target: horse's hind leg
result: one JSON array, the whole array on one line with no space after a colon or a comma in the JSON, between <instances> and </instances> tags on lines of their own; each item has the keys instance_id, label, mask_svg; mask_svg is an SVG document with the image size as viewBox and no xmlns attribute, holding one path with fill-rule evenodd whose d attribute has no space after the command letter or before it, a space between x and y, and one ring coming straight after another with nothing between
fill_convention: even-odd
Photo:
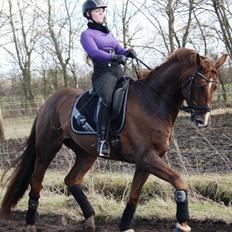
<instances>
[{"instance_id":1,"label":"horse's hind leg","mask_svg":"<svg viewBox=\"0 0 232 232\"><path fill-rule=\"evenodd\" d=\"M45 138L37 143L36 150L36 160L34 169L30 184L31 188L29 194L28 209L26 217L27 232L31 231L32 232L36 231L35 227L36 213L39 204L40 192L42 188L42 182L46 171L49 165L61 147L62 145L62 139L54 135L54 137L50 140L51 139L47 140Z\"/></svg>"},{"instance_id":2,"label":"horse's hind leg","mask_svg":"<svg viewBox=\"0 0 232 232\"><path fill-rule=\"evenodd\" d=\"M95 161L96 160L96 156L92 156L76 145L75 147L71 147L71 149L75 151L76 155L76 160L74 164L74 165L65 179L65 183L68 187L68 189L72 194L79 205L82 211L85 218L86 219L84 224L83 225L83 230L86 231L91 232L95 232L95 226L94 217L95 213L94 210L83 191L81 185L80 185L86 172L89 170Z\"/></svg>"},{"instance_id":3,"label":"horse's hind leg","mask_svg":"<svg viewBox=\"0 0 232 232\"><path fill-rule=\"evenodd\" d=\"M129 200L124 211L119 225L120 231L130 231L132 232L134 230L130 229L130 228L133 217L140 194L141 190L149 175L149 173L147 172L142 171L138 169L136 169L133 179L131 189L129 196Z\"/></svg>"}]
</instances>

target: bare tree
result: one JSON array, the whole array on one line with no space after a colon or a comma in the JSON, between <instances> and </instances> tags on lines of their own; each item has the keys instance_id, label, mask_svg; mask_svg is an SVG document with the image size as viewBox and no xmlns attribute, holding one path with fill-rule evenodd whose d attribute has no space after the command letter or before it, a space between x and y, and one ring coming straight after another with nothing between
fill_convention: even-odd
<instances>
[{"instance_id":1,"label":"bare tree","mask_svg":"<svg viewBox=\"0 0 232 232\"><path fill-rule=\"evenodd\" d=\"M139 52L144 49L146 46L142 45L142 46L135 41L139 41L142 37L143 26L139 22L138 18L139 18L138 14L143 7L143 3L141 4L140 5L140 9L137 9L131 0L124 0L120 2L116 0L115 0L113 6L114 11L113 12L112 23L113 21L113 30L116 30L116 34L117 38L123 45L123 47L127 48L132 47L136 49L137 53L141 53ZM128 61L126 66L125 64L125 69L128 73L130 72L129 68L129 63Z\"/></svg>"},{"instance_id":2,"label":"bare tree","mask_svg":"<svg viewBox=\"0 0 232 232\"><path fill-rule=\"evenodd\" d=\"M229 5L224 2L226 1L222 0L211 0L212 4L220 26L222 39L223 40L228 53L232 58L232 27L230 22L229 21L228 17L229 13L231 16L231 13L227 7L226 9L226 5L228 7Z\"/></svg>"},{"instance_id":3,"label":"bare tree","mask_svg":"<svg viewBox=\"0 0 232 232\"><path fill-rule=\"evenodd\" d=\"M0 29L5 25L6 21L6 19L3 15L2 9L3 3L3 1L0 1ZM0 36L4 36L2 35L0 34Z\"/></svg>"},{"instance_id":4,"label":"bare tree","mask_svg":"<svg viewBox=\"0 0 232 232\"><path fill-rule=\"evenodd\" d=\"M78 63L80 59L78 58L80 45L79 38L84 22L79 5L80 1L62 0L58 1L52 0L42 0L45 4L37 6L38 0L6 0L4 3L4 9L0 14L0 48L6 50L16 65L17 69L17 76L21 78L23 91L26 99L33 100L32 79L32 70L39 71L44 86L40 89L45 97L50 93L51 85L55 89L61 86L77 86L81 68ZM231 56L232 43L231 39L232 5L230 4L231 0L126 0L120 1L116 0L110 0L108 4L114 7L108 7L108 13L114 16L107 19L112 23L112 30L124 47L135 47L138 53L140 58L147 58L148 62L158 63L161 59L176 48L188 46L194 47L197 50L206 54L216 54L225 47ZM41 60L34 62L35 57ZM12 43L14 46L12 50Z\"/></svg>"},{"instance_id":5,"label":"bare tree","mask_svg":"<svg viewBox=\"0 0 232 232\"><path fill-rule=\"evenodd\" d=\"M205 49L205 54L213 53L218 52L217 50L221 48L225 47L231 57L231 49L232 45L231 40L231 24L232 16L231 11L232 5L228 2L232 0L205 0L207 1L199 0L195 0L194 16L197 26L194 31L195 35L200 33L201 40L195 41L195 43L199 48L202 41Z\"/></svg>"},{"instance_id":6,"label":"bare tree","mask_svg":"<svg viewBox=\"0 0 232 232\"><path fill-rule=\"evenodd\" d=\"M166 13L168 17L168 34L169 42L170 46L169 44L170 49L169 50L170 52L174 51L175 48L174 43L174 36L175 34L177 39L177 36L174 29L174 24L175 20L174 11L173 0L168 0L167 2L166 9Z\"/></svg>"},{"instance_id":7,"label":"bare tree","mask_svg":"<svg viewBox=\"0 0 232 232\"><path fill-rule=\"evenodd\" d=\"M14 46L14 51L6 46L3 47L13 59L19 67L20 72L21 72L19 76L22 77L22 84L24 93L26 100L30 101L32 106L35 107L34 98L32 87L32 77L31 70L32 58L32 54L36 44L36 42L40 34L36 19L36 14L35 10L36 6L25 1L24 2L17 0L13 9L12 1L8 0L8 11L5 15L5 17L9 23L9 27L10 33L7 35L11 35L12 39L9 43L12 42ZM31 15L28 15L27 10L32 11ZM26 17L31 17L28 21ZM16 11L12 10L16 8Z\"/></svg>"},{"instance_id":8,"label":"bare tree","mask_svg":"<svg viewBox=\"0 0 232 232\"><path fill-rule=\"evenodd\" d=\"M181 0L166 0L164 1L151 1L151 4L146 4L146 11L148 12L148 16L153 25L158 32L163 41L164 46L169 54L171 52L176 48L185 47L188 41L190 34L192 23L193 16L193 12L195 5L195 1L193 0L179 1Z\"/></svg>"},{"instance_id":9,"label":"bare tree","mask_svg":"<svg viewBox=\"0 0 232 232\"><path fill-rule=\"evenodd\" d=\"M70 2L67 0L63 0L62 11L60 8L61 14L54 9L54 2L51 0L47 0L47 4L48 8L47 13L47 22L49 34L49 38L51 41L54 49L52 52L56 55L57 59L57 64L63 74L63 78L64 86L68 88L69 82L68 83L69 75L69 70L70 64L71 54L74 48L74 44L79 33L80 27L80 23L76 29L74 29L72 18L76 16L75 13L77 12L75 11L78 1L76 1L74 5L71 9ZM57 18L59 14L60 18Z\"/></svg>"},{"instance_id":10,"label":"bare tree","mask_svg":"<svg viewBox=\"0 0 232 232\"><path fill-rule=\"evenodd\" d=\"M3 124L3 118L1 108L0 109L0 141L1 141L5 140L5 136Z\"/></svg>"},{"instance_id":11,"label":"bare tree","mask_svg":"<svg viewBox=\"0 0 232 232\"><path fill-rule=\"evenodd\" d=\"M135 7L133 3L129 0L124 0L119 4L116 0L114 4L113 19L113 26L116 31L117 35L117 37L122 40L121 41L124 47L129 47L133 46L134 41L141 38L142 37L141 32L143 30L143 26L139 23L138 24L138 20L137 16L140 10ZM140 6L141 10L143 6L143 4L142 3Z\"/></svg>"},{"instance_id":12,"label":"bare tree","mask_svg":"<svg viewBox=\"0 0 232 232\"><path fill-rule=\"evenodd\" d=\"M201 38L202 42L203 40L204 50L204 54L207 55L208 53L207 37L207 33L205 31L207 28L202 25L199 19L198 19L196 11L194 10L193 14L196 21L197 26L200 32ZM190 38L190 42L191 44L191 40Z\"/></svg>"}]
</instances>

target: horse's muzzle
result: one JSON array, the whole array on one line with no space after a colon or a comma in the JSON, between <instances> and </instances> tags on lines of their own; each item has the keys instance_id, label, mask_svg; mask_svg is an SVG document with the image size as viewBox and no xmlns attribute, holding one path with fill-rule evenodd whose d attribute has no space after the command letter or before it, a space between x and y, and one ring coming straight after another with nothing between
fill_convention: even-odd
<instances>
[{"instance_id":1,"label":"horse's muzzle","mask_svg":"<svg viewBox=\"0 0 232 232\"><path fill-rule=\"evenodd\" d=\"M203 128L207 127L211 125L211 117L210 112L206 112L208 113L200 114L192 114L190 118L191 124L196 127L199 128Z\"/></svg>"}]
</instances>

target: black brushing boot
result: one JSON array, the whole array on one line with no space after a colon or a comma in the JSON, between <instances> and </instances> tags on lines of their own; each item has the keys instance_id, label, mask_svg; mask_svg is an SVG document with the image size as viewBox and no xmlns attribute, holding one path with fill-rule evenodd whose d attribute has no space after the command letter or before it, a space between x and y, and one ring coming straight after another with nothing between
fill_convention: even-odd
<instances>
[{"instance_id":1,"label":"black brushing boot","mask_svg":"<svg viewBox=\"0 0 232 232\"><path fill-rule=\"evenodd\" d=\"M105 105L103 103L100 99L98 104L97 119L97 151L100 157L104 157L109 158L110 150L110 148L108 140L108 131L110 115L110 107L108 107Z\"/></svg>"}]
</instances>

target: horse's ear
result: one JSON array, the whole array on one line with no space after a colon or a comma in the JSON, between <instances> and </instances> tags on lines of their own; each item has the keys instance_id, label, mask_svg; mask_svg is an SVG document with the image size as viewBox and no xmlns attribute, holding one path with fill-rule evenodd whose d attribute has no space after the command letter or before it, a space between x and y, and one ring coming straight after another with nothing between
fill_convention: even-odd
<instances>
[{"instance_id":1,"label":"horse's ear","mask_svg":"<svg viewBox=\"0 0 232 232\"><path fill-rule=\"evenodd\" d=\"M217 58L216 63L215 66L217 70L220 66L224 64L228 55L226 54L222 55L218 60Z\"/></svg>"}]
</instances>

